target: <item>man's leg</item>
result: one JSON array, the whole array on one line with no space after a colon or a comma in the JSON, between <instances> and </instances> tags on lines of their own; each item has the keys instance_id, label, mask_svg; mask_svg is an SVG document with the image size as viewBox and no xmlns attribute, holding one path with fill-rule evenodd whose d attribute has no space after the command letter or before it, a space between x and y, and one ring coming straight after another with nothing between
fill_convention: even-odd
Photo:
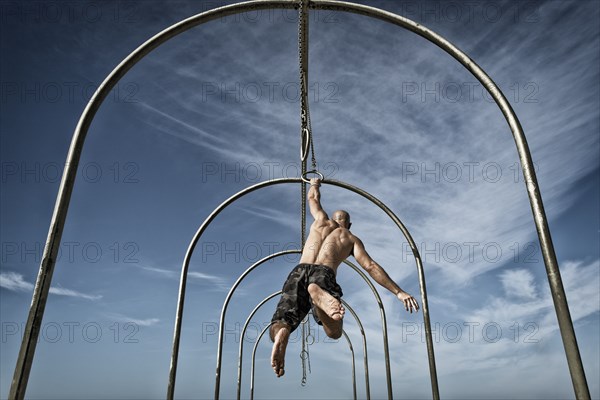
<instances>
[{"instance_id":1,"label":"man's leg","mask_svg":"<svg viewBox=\"0 0 600 400\"><path fill-rule=\"evenodd\" d=\"M305 268L299 265L291 272L283 286L282 295L272 318L273 323L269 331L271 340L274 342L271 357L271 364L278 378L284 374L284 363L285 353L290 333L296 329L304 317L310 309L310 303L307 288Z\"/></svg>"},{"instance_id":2,"label":"man's leg","mask_svg":"<svg viewBox=\"0 0 600 400\"><path fill-rule=\"evenodd\" d=\"M271 363L277 377L280 377L284 375L285 357L286 348L288 343L291 330L289 326L282 322L275 322L270 329L270 339L274 342L271 357Z\"/></svg>"},{"instance_id":3,"label":"man's leg","mask_svg":"<svg viewBox=\"0 0 600 400\"><path fill-rule=\"evenodd\" d=\"M342 335L343 317L345 312L344 308L340 301L324 290L318 285L312 282L308 287L308 291L315 306L314 310L322 323L325 333L330 337L334 339L339 339Z\"/></svg>"}]
</instances>

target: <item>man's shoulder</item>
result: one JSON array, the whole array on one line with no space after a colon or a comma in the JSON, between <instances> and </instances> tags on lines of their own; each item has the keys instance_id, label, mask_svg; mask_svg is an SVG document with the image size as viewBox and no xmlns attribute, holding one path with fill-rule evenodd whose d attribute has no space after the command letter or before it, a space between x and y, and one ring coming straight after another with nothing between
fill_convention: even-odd
<instances>
[{"instance_id":1,"label":"man's shoulder","mask_svg":"<svg viewBox=\"0 0 600 400\"><path fill-rule=\"evenodd\" d=\"M352 233L353 232L348 231L349 235L351 239L354 243L362 243L361 239L357 236Z\"/></svg>"}]
</instances>

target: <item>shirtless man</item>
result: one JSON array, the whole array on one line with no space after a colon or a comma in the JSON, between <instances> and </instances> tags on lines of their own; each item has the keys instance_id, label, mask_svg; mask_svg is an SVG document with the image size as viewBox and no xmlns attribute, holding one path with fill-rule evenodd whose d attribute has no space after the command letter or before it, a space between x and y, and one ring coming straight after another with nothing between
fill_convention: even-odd
<instances>
[{"instance_id":1,"label":"shirtless man","mask_svg":"<svg viewBox=\"0 0 600 400\"><path fill-rule=\"evenodd\" d=\"M349 231L351 225L349 212L341 210L335 211L331 220L320 205L320 180L313 177L307 196L311 214L315 220L312 225L301 256L300 264L293 269L285 282L282 295L272 319L273 323L269 331L271 339L274 343L270 362L278 378L284 374L284 363L285 353L290 333L295 330L312 307L315 320L318 324L322 325L327 336L336 339L342 336L342 327L345 310L341 303L342 290L335 280L337 268L351 254L376 282L393 293L403 303L408 312L418 311L419 307L415 298L400 288L389 276L383 268L368 255L361 240Z\"/></svg>"}]
</instances>

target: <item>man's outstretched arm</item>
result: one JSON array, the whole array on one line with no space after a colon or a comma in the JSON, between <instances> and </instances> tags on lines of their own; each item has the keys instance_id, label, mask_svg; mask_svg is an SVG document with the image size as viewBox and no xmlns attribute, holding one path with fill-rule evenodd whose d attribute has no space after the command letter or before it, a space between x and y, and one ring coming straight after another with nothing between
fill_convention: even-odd
<instances>
[{"instance_id":1,"label":"man's outstretched arm","mask_svg":"<svg viewBox=\"0 0 600 400\"><path fill-rule=\"evenodd\" d=\"M320 184L320 180L316 178L312 178L310 182L310 188L308 192L307 197L311 214L315 220L327 220L328 218L320 203L320 189L319 191Z\"/></svg>"},{"instance_id":2,"label":"man's outstretched arm","mask_svg":"<svg viewBox=\"0 0 600 400\"><path fill-rule=\"evenodd\" d=\"M411 312L420 310L418 303L414 297L403 290L391 279L385 270L368 255L361 240L356 237L353 250L353 255L358 262L369 274L376 282L396 295L397 298L403 302L406 310Z\"/></svg>"}]
</instances>

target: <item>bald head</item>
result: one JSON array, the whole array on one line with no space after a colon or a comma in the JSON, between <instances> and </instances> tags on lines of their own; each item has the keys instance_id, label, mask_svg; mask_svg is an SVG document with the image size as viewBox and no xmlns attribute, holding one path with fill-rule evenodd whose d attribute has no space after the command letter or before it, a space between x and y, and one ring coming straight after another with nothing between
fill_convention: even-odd
<instances>
[{"instance_id":1,"label":"bald head","mask_svg":"<svg viewBox=\"0 0 600 400\"><path fill-rule=\"evenodd\" d=\"M338 210L333 213L333 217L332 219L341 226L348 229L351 227L350 215L347 211L343 210Z\"/></svg>"}]
</instances>

